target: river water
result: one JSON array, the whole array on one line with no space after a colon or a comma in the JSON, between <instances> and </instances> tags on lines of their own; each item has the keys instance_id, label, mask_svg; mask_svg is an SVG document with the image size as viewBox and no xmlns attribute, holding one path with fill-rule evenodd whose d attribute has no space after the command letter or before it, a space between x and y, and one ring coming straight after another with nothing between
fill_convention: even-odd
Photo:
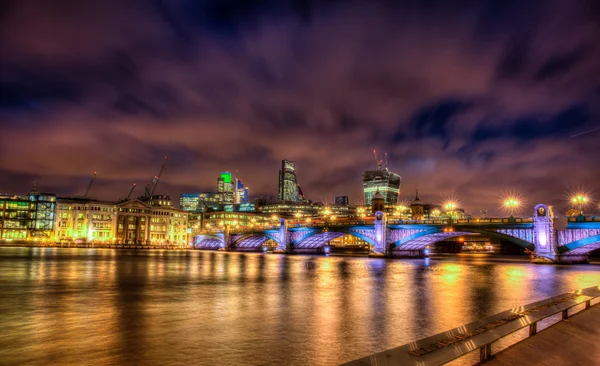
<instances>
[{"instance_id":1,"label":"river water","mask_svg":"<svg viewBox=\"0 0 600 366\"><path fill-rule=\"evenodd\" d=\"M135 251L94 249L27 248L0 248L0 361L6 365L24 365L74 364L81 365L128 364L237 365L332 365L362 357L449 329L510 308L576 289L600 284L600 265L547 266L530 264L525 257L452 256L427 259L393 260L351 257L293 256L191 251Z\"/></svg>"}]
</instances>

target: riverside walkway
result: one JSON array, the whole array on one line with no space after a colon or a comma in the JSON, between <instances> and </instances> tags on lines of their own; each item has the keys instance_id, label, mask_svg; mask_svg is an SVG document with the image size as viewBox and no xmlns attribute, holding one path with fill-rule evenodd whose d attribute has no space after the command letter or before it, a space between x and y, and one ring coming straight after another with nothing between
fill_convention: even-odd
<instances>
[{"instance_id":1,"label":"riverside walkway","mask_svg":"<svg viewBox=\"0 0 600 366\"><path fill-rule=\"evenodd\" d=\"M376 366L407 365L431 366L444 364L461 358L470 354L474 351L479 351L479 361L497 365L513 365L517 364L540 365L585 365L598 364L600 360L600 345L598 341L600 334L600 286L593 286L564 294L530 304L517 307L441 333L386 351L347 363L346 365L357 366L371 365ZM492 356L492 346L505 337L528 328L530 337ZM563 318L558 323L537 334L538 322L556 316ZM573 314L577 309L582 310Z\"/></svg>"},{"instance_id":2,"label":"riverside walkway","mask_svg":"<svg viewBox=\"0 0 600 366\"><path fill-rule=\"evenodd\" d=\"M588 310L577 314L542 331L534 337L530 337L497 354L484 365L496 365L501 366L523 364L525 360L528 365L552 366L569 365L589 365L600 364L600 305L595 305Z\"/></svg>"}]
</instances>

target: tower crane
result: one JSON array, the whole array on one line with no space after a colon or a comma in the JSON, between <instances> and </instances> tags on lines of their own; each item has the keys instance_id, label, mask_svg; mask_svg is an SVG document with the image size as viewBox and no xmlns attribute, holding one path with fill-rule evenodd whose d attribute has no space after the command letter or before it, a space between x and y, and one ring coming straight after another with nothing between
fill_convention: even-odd
<instances>
[{"instance_id":1,"label":"tower crane","mask_svg":"<svg viewBox=\"0 0 600 366\"><path fill-rule=\"evenodd\" d=\"M156 189L156 188L164 170L168 158L166 155L165 157L159 173L158 175L154 177L152 181L145 186L144 198L148 200L152 198Z\"/></svg>"},{"instance_id":2,"label":"tower crane","mask_svg":"<svg viewBox=\"0 0 600 366\"><path fill-rule=\"evenodd\" d=\"M130 200L131 197L137 185L138 184L134 183L133 184L127 196L120 198L119 201L122 202Z\"/></svg>"},{"instance_id":3,"label":"tower crane","mask_svg":"<svg viewBox=\"0 0 600 366\"><path fill-rule=\"evenodd\" d=\"M94 171L93 175L88 185L84 195L83 194L83 198L88 198L88 195L95 180L98 172Z\"/></svg>"},{"instance_id":4,"label":"tower crane","mask_svg":"<svg viewBox=\"0 0 600 366\"><path fill-rule=\"evenodd\" d=\"M378 156L376 150L373 150L373 152L378 169L379 170L381 170L383 165L387 170L387 153L384 154L384 156Z\"/></svg>"}]
</instances>

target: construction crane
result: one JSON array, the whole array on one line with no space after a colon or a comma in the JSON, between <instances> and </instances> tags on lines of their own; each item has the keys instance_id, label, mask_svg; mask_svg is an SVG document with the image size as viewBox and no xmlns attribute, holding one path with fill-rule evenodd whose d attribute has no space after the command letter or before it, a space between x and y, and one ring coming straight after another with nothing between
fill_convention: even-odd
<instances>
[{"instance_id":1,"label":"construction crane","mask_svg":"<svg viewBox=\"0 0 600 366\"><path fill-rule=\"evenodd\" d=\"M84 195L81 197L86 198L88 198L88 195L94 182L98 172L94 171L93 175L88 185Z\"/></svg>"},{"instance_id":2,"label":"construction crane","mask_svg":"<svg viewBox=\"0 0 600 366\"><path fill-rule=\"evenodd\" d=\"M376 150L373 150L373 152L378 170L381 170L383 162L383 159L377 155L377 154Z\"/></svg>"},{"instance_id":3,"label":"construction crane","mask_svg":"<svg viewBox=\"0 0 600 366\"><path fill-rule=\"evenodd\" d=\"M154 177L152 181L146 185L144 194L144 198L148 200L151 199L154 194L157 185L161 177L167 162L168 157L166 155L165 157L162 166L158 175Z\"/></svg>"},{"instance_id":4,"label":"construction crane","mask_svg":"<svg viewBox=\"0 0 600 366\"><path fill-rule=\"evenodd\" d=\"M137 185L138 184L134 183L133 184L127 196L126 197L121 199L121 201L126 201L130 200L131 197Z\"/></svg>"}]
</instances>

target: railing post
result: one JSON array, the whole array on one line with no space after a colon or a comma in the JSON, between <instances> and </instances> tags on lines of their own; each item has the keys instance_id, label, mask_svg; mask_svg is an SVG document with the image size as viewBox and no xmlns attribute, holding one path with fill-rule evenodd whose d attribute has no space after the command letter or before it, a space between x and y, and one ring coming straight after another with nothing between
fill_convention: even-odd
<instances>
[{"instance_id":1,"label":"railing post","mask_svg":"<svg viewBox=\"0 0 600 366\"><path fill-rule=\"evenodd\" d=\"M533 323L532 323L529 328L529 336L535 335L537 332L537 322Z\"/></svg>"},{"instance_id":2,"label":"railing post","mask_svg":"<svg viewBox=\"0 0 600 366\"><path fill-rule=\"evenodd\" d=\"M566 309L562 311L562 320L564 320L568 319L568 309Z\"/></svg>"},{"instance_id":3,"label":"railing post","mask_svg":"<svg viewBox=\"0 0 600 366\"><path fill-rule=\"evenodd\" d=\"M491 344L488 344L480 348L480 361L484 361L489 359L490 357L491 359Z\"/></svg>"}]
</instances>

